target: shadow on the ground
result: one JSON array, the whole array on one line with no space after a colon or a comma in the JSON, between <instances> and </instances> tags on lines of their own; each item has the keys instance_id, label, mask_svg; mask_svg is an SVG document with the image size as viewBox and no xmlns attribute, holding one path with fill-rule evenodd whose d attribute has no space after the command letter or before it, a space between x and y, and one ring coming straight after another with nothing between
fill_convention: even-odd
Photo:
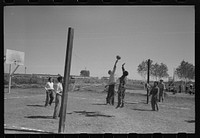
<instances>
[{"instance_id":1,"label":"shadow on the ground","mask_svg":"<svg viewBox=\"0 0 200 138\"><path fill-rule=\"evenodd\" d=\"M53 116L25 116L25 118L38 119L53 119Z\"/></svg>"},{"instance_id":2,"label":"shadow on the ground","mask_svg":"<svg viewBox=\"0 0 200 138\"><path fill-rule=\"evenodd\" d=\"M126 95L130 94L128 95L135 96L147 96L147 94L139 93L129 93Z\"/></svg>"},{"instance_id":3,"label":"shadow on the ground","mask_svg":"<svg viewBox=\"0 0 200 138\"><path fill-rule=\"evenodd\" d=\"M95 104L91 104L94 105L107 105L104 103L93 103Z\"/></svg>"},{"instance_id":4,"label":"shadow on the ground","mask_svg":"<svg viewBox=\"0 0 200 138\"><path fill-rule=\"evenodd\" d=\"M43 132L35 130L28 130L24 129L10 128L4 128L4 130L9 131L14 131L27 132L32 133L30 132L34 133L32 132L36 133L40 133L49 134L55 134L52 132Z\"/></svg>"},{"instance_id":5,"label":"shadow on the ground","mask_svg":"<svg viewBox=\"0 0 200 138\"><path fill-rule=\"evenodd\" d=\"M41 107L46 107L43 105L39 105L35 104L37 105L26 105L28 106Z\"/></svg>"},{"instance_id":6,"label":"shadow on the ground","mask_svg":"<svg viewBox=\"0 0 200 138\"><path fill-rule=\"evenodd\" d=\"M131 110L143 111L153 111L150 109L133 109Z\"/></svg>"},{"instance_id":7,"label":"shadow on the ground","mask_svg":"<svg viewBox=\"0 0 200 138\"><path fill-rule=\"evenodd\" d=\"M191 123L195 123L195 120L185 120L186 122Z\"/></svg>"},{"instance_id":8,"label":"shadow on the ground","mask_svg":"<svg viewBox=\"0 0 200 138\"><path fill-rule=\"evenodd\" d=\"M87 117L115 117L110 115L105 115L98 112L94 112L80 111L73 111L73 112L78 114L81 115L85 115Z\"/></svg>"}]
</instances>

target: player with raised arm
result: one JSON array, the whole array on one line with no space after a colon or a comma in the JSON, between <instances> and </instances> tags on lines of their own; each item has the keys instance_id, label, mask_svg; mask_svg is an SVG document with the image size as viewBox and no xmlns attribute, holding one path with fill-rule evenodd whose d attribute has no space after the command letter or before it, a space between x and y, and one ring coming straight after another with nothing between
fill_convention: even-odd
<instances>
[{"instance_id":1,"label":"player with raised arm","mask_svg":"<svg viewBox=\"0 0 200 138\"><path fill-rule=\"evenodd\" d=\"M121 57L120 56L116 56L117 60L116 59L112 72L110 69L108 72L109 76L110 75L108 84L109 88L108 87L108 92L106 100L106 104L109 104L114 105L114 98L115 84L115 78L114 77L116 69L116 65L119 59L120 61Z\"/></svg>"},{"instance_id":2,"label":"player with raised arm","mask_svg":"<svg viewBox=\"0 0 200 138\"><path fill-rule=\"evenodd\" d=\"M126 72L124 68L125 62L122 66L122 70L123 74L119 79L120 83L119 82L118 93L118 104L116 108L121 107L121 108L124 107L124 100L126 87L127 81L128 72L127 71Z\"/></svg>"}]
</instances>

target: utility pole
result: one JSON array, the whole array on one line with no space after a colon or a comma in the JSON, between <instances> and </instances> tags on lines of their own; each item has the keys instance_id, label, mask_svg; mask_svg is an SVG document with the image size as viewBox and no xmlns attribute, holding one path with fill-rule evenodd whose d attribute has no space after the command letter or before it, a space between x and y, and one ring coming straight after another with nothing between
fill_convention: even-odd
<instances>
[{"instance_id":1,"label":"utility pole","mask_svg":"<svg viewBox=\"0 0 200 138\"><path fill-rule=\"evenodd\" d=\"M60 115L59 126L58 133L63 133L65 129L65 125L66 111L67 106L68 92L69 84L68 86L69 82L70 72L71 63L72 51L73 43L74 29L70 27L69 29L68 27L68 38L67 42L66 57L65 62L64 79L64 85L63 89L61 105L60 113L61 117Z\"/></svg>"},{"instance_id":2,"label":"utility pole","mask_svg":"<svg viewBox=\"0 0 200 138\"><path fill-rule=\"evenodd\" d=\"M147 82L149 85L149 78L150 64L150 59L148 59L147 66L148 67L147 72ZM149 102L149 89L147 87L147 105Z\"/></svg>"},{"instance_id":3,"label":"utility pole","mask_svg":"<svg viewBox=\"0 0 200 138\"><path fill-rule=\"evenodd\" d=\"M10 93L11 87L11 83L12 79L11 72L12 66L13 65L9 64L9 80L8 93Z\"/></svg>"}]
</instances>

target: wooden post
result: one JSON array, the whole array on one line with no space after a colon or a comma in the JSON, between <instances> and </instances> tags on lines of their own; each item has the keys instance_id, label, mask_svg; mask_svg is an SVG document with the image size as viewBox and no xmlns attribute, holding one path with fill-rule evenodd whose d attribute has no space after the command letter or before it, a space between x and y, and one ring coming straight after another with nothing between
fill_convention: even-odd
<instances>
[{"instance_id":1,"label":"wooden post","mask_svg":"<svg viewBox=\"0 0 200 138\"><path fill-rule=\"evenodd\" d=\"M8 93L10 93L11 85L11 76L12 78L11 74L11 70L12 66L13 65L9 64L9 80Z\"/></svg>"},{"instance_id":2,"label":"wooden post","mask_svg":"<svg viewBox=\"0 0 200 138\"><path fill-rule=\"evenodd\" d=\"M9 84L8 93L10 93L11 87L12 77L14 73L17 69L19 66L18 64L17 66L13 71L11 74L11 67L12 67L10 63L9 68Z\"/></svg>"},{"instance_id":3,"label":"wooden post","mask_svg":"<svg viewBox=\"0 0 200 138\"><path fill-rule=\"evenodd\" d=\"M147 82L149 85L149 78L150 64L150 59L148 59L147 66L148 67L147 72ZM149 89L147 89L147 105L149 102Z\"/></svg>"},{"instance_id":4,"label":"wooden post","mask_svg":"<svg viewBox=\"0 0 200 138\"><path fill-rule=\"evenodd\" d=\"M72 28L68 28L68 39L67 44L66 57L65 62L64 79L64 84L62 96L61 107L60 111L61 111L60 113L61 117L60 115L59 126L58 133L63 133L65 129L65 120L66 116L67 100L68 96L69 82L70 73L71 61L72 52L73 42L74 29Z\"/></svg>"}]
</instances>

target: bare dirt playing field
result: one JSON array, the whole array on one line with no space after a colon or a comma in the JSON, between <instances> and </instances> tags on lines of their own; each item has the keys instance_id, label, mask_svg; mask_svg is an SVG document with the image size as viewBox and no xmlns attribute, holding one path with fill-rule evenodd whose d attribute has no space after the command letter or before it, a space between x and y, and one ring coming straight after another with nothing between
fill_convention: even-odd
<instances>
[{"instance_id":1,"label":"bare dirt playing field","mask_svg":"<svg viewBox=\"0 0 200 138\"><path fill-rule=\"evenodd\" d=\"M163 103L159 103L159 111L151 111L150 103L146 105L146 92L141 90L129 90L125 97L125 107L121 108L115 109L117 100L115 96L115 106L105 105L106 92L80 91L69 92L68 97L67 113L66 118L65 133L179 133L183 132L188 133L195 133L195 99L194 95L180 94L172 95L170 92ZM4 130L5 134L14 133L43 133L44 131L54 133L58 132L59 119L53 119L52 117L54 108L54 104L49 107L44 107L45 95L44 89L36 88L34 89L12 89L10 94L6 93L4 95Z\"/></svg>"}]
</instances>

